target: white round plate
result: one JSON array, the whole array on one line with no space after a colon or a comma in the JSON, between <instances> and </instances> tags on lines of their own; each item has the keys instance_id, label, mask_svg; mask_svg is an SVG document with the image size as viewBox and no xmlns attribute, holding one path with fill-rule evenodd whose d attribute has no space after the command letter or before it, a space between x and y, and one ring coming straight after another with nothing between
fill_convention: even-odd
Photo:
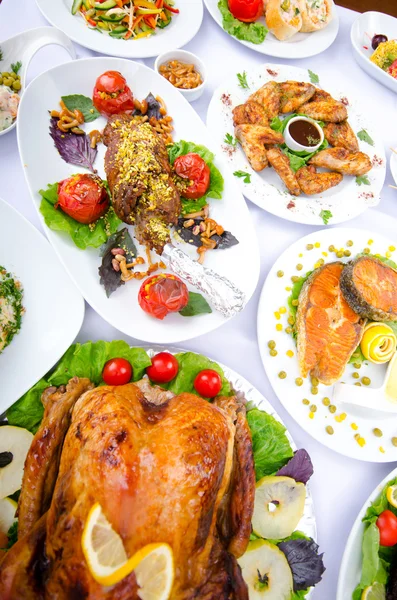
<instances>
[{"instance_id":1,"label":"white round plate","mask_svg":"<svg viewBox=\"0 0 397 600\"><path fill-rule=\"evenodd\" d=\"M354 177L345 176L340 184L320 195L307 196L303 195L296 197L289 193L273 169L268 168L259 173L251 168L243 151L239 145L234 148L224 142L227 133L233 135L234 130L233 125L232 111L235 106L244 102L255 91L267 82L293 80L310 82L310 74L308 70L285 65L265 64L246 72L249 89L241 89L236 75L224 83L214 92L207 114L207 125L214 137L218 149L226 157L232 171L244 171L250 173L251 183L244 183L242 178L236 178L245 197L272 214L291 221L314 225L324 225L320 214L322 210L329 210L333 215L329 222L330 225L341 223L357 216L370 207L378 204L385 177L386 167L383 144L377 130L371 124L370 116L361 115L359 102L349 94L348 99L333 80L329 81L319 73L319 85L336 99L342 99L347 105L350 125L356 133L363 129L369 133L374 142L373 146L359 140L360 150L368 154L374 165L372 169L367 175L369 185L358 185Z\"/></svg>"},{"instance_id":2,"label":"white round plate","mask_svg":"<svg viewBox=\"0 0 397 600\"><path fill-rule=\"evenodd\" d=\"M371 45L372 37L376 34L383 34L387 36L389 40L397 39L397 18L380 12L371 11L359 15L352 25L350 36L353 49L354 56L359 66L371 77L391 90L397 93L397 80L372 62L370 58L373 52Z\"/></svg>"},{"instance_id":3,"label":"white round plate","mask_svg":"<svg viewBox=\"0 0 397 600\"><path fill-rule=\"evenodd\" d=\"M349 535L346 545L342 560L339 574L336 600L352 600L352 596L353 592L360 581L362 568L362 543L364 528L362 521L368 508L375 499L379 496L386 484L397 476L397 467L387 475L376 487L366 501L357 516Z\"/></svg>"},{"instance_id":4,"label":"white round plate","mask_svg":"<svg viewBox=\"0 0 397 600\"><path fill-rule=\"evenodd\" d=\"M163 98L167 106L168 114L174 118L174 141L181 139L205 145L210 148L214 147L205 126L189 103L169 82L149 68L127 60L101 57L82 60L57 67L37 77L27 88L21 102L17 128L20 155L35 207L39 212L40 200L39 189L83 170L63 161L59 155L48 132L49 122L48 109L58 107L61 95L77 93L91 97L96 78L105 71L111 69L120 71L125 77L135 96L142 99L150 92ZM98 269L101 262L98 249L79 250L67 235L46 228L47 235L70 275L87 301L105 320L124 333L140 340L157 343L171 343L196 337L222 325L227 320L218 312L187 318L177 314L168 315L163 322L149 316L138 306L137 295L141 282L134 280L118 289L109 299L99 282ZM259 253L256 237L247 206L219 152L215 161L224 176L225 184L222 200L210 200L211 213L215 219L236 236L240 243L232 248L212 252L207 255L206 266L229 278L245 293L247 302L254 292L259 274ZM106 148L101 144L95 164L100 176L105 177L103 156ZM88 129L102 129L105 125L105 119L101 118L87 125ZM197 257L196 251L187 244L182 244L182 249L193 257Z\"/></svg>"},{"instance_id":5,"label":"white round plate","mask_svg":"<svg viewBox=\"0 0 397 600\"><path fill-rule=\"evenodd\" d=\"M319 385L317 396L312 394L310 378L304 379L301 387L295 385L295 379L300 376L296 352L296 345L293 337L285 332L289 315L287 300L290 293L286 288L292 287L291 276L298 276L312 270L319 259L329 262L337 260L346 262L366 248L370 248L371 253L384 255L395 242L375 233L351 228L331 228L314 232L302 238L290 246L277 260L269 272L261 294L258 310L258 340L262 361L270 382L277 396L298 424L318 441L335 451L350 457L371 462L389 462L397 460L397 449L392 443L392 437L397 436L397 422L387 413L371 412L360 407L344 403L337 404L337 411L333 415L322 402L325 396L333 402L333 386ZM371 380L371 387L380 387L385 375L386 365L377 365L364 363L359 370L360 378L367 375ZM349 363L340 381L352 386L357 380L352 377L352 373L357 370ZM335 254L327 251L330 245L351 251L351 257L336 258ZM278 354L274 358L269 354L268 340L275 340ZM286 307L286 312L277 320L275 313L279 311L280 307ZM374 427L382 430L383 435L380 439L373 434ZM326 426L332 426L335 434L329 435L326 430ZM310 416L312 403L317 406L312 419ZM280 379L278 374L284 370L287 374L286 379ZM355 436L365 439L365 444L361 446ZM310 250L306 249L307 244L320 245ZM346 244L348 240L353 240L353 246L348 248ZM297 263L303 265L301 272L296 269ZM277 277L278 270L284 271L284 276ZM276 330L276 324L282 324L282 331ZM309 399L309 405L303 404L302 399ZM396 261L397 251L391 255ZM286 354L292 352L291 358Z\"/></svg>"},{"instance_id":6,"label":"white round plate","mask_svg":"<svg viewBox=\"0 0 397 600\"><path fill-rule=\"evenodd\" d=\"M392 151L390 159L390 168L392 176L394 180L396 187L397 185L397 153Z\"/></svg>"},{"instance_id":7,"label":"white round plate","mask_svg":"<svg viewBox=\"0 0 397 600\"><path fill-rule=\"evenodd\" d=\"M71 39L80 45L100 53L118 57L137 58L144 58L156 56L167 51L184 46L196 35L200 28L203 16L203 7L202 0L184 0L175 6L180 9L180 14L174 15L169 26L161 30L157 30L155 34L149 37L136 40L116 39L89 28L81 16L71 14L72 0L35 0L38 7L48 22L62 31Z\"/></svg>"},{"instance_id":8,"label":"white round plate","mask_svg":"<svg viewBox=\"0 0 397 600\"><path fill-rule=\"evenodd\" d=\"M74 340L80 329L84 316L84 300L75 287L47 241L31 224L6 202L0 199L0 265L13 274L23 287L23 305L26 311L22 318L21 329L0 355L1 392L0 397L0 415L16 401L46 373L58 360Z\"/></svg>"},{"instance_id":9,"label":"white round plate","mask_svg":"<svg viewBox=\"0 0 397 600\"><path fill-rule=\"evenodd\" d=\"M285 41L279 41L270 31L262 44L255 44L243 40L239 40L233 36L231 37L247 47L259 53L279 58L290 59L298 59L305 58L316 55L326 50L334 41L337 35L339 28L339 19L335 5L333 11L333 19L327 27L317 32L309 33L298 33L290 39ZM222 16L218 8L218 0L204 0L206 6L212 17L223 30L222 20ZM266 20L262 17L261 21L264 25Z\"/></svg>"}]
</instances>

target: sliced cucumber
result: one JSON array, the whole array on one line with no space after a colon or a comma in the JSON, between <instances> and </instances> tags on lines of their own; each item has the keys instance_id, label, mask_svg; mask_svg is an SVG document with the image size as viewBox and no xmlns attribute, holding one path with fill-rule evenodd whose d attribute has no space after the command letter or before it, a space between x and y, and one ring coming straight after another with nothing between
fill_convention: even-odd
<instances>
[{"instance_id":1,"label":"sliced cucumber","mask_svg":"<svg viewBox=\"0 0 397 600\"><path fill-rule=\"evenodd\" d=\"M127 32L128 30L128 28L122 25L119 25L113 29L113 33L118 34L123 34Z\"/></svg>"},{"instance_id":2,"label":"sliced cucumber","mask_svg":"<svg viewBox=\"0 0 397 600\"><path fill-rule=\"evenodd\" d=\"M73 2L71 11L74 16L79 10L82 4L83 0L74 0Z\"/></svg>"},{"instance_id":3,"label":"sliced cucumber","mask_svg":"<svg viewBox=\"0 0 397 600\"><path fill-rule=\"evenodd\" d=\"M89 9L93 8L91 5L89 0L83 0L83 3L86 10L91 10Z\"/></svg>"},{"instance_id":4,"label":"sliced cucumber","mask_svg":"<svg viewBox=\"0 0 397 600\"><path fill-rule=\"evenodd\" d=\"M125 34L125 32L119 32L117 33L113 31L111 31L110 33L109 31L109 36L113 38L119 39L123 37Z\"/></svg>"},{"instance_id":5,"label":"sliced cucumber","mask_svg":"<svg viewBox=\"0 0 397 600\"><path fill-rule=\"evenodd\" d=\"M98 10L108 10L117 6L117 2L116 4L115 0L106 0L105 2L101 3L95 3L95 4L94 8Z\"/></svg>"},{"instance_id":6,"label":"sliced cucumber","mask_svg":"<svg viewBox=\"0 0 397 600\"><path fill-rule=\"evenodd\" d=\"M114 14L116 13L109 15L103 14L105 15L100 15L100 19L103 21L111 22L116 23L122 21L125 17L127 15L123 14Z\"/></svg>"}]
</instances>

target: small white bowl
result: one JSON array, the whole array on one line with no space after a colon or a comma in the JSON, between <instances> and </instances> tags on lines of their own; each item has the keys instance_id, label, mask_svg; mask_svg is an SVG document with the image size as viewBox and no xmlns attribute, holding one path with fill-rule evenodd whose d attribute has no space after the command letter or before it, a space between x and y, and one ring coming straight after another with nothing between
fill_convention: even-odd
<instances>
[{"instance_id":1,"label":"small white bowl","mask_svg":"<svg viewBox=\"0 0 397 600\"><path fill-rule=\"evenodd\" d=\"M389 40L397 39L397 19L389 15L374 11L370 11L359 15L352 25L351 32L351 43L353 48L353 52L357 63L366 73L380 83L384 85L397 94L397 80L379 67L370 60L373 50L371 46L371 38L376 34L382 34L387 36Z\"/></svg>"},{"instance_id":2,"label":"small white bowl","mask_svg":"<svg viewBox=\"0 0 397 600\"><path fill-rule=\"evenodd\" d=\"M286 144L290 149L294 151L298 151L315 152L320 147L323 142L324 138L324 134L322 128L313 120L307 117L303 116L296 116L289 121L284 132L284 139ZM306 146L299 143L291 136L289 129L290 125L299 120L306 121L311 123L315 126L318 131L320 140L318 144L314 146Z\"/></svg>"},{"instance_id":3,"label":"small white bowl","mask_svg":"<svg viewBox=\"0 0 397 600\"><path fill-rule=\"evenodd\" d=\"M160 74L159 70L160 66L172 60L177 60L188 64L192 64L196 67L194 68L200 73L203 83L197 87L192 89L186 89L176 88L190 103L200 98L207 83L207 77L205 65L200 58L192 53L184 50L171 50L173 51L166 52L158 56L154 65L154 70Z\"/></svg>"}]
</instances>

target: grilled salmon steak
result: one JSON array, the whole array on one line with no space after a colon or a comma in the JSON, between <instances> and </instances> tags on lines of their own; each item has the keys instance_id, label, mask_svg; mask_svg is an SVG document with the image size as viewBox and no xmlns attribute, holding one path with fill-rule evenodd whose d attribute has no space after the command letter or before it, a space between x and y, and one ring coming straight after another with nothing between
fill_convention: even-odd
<instances>
[{"instance_id":1,"label":"grilled salmon steak","mask_svg":"<svg viewBox=\"0 0 397 600\"><path fill-rule=\"evenodd\" d=\"M343 263L335 262L324 265L312 273L304 284L300 293L296 324L298 337L297 343L299 367L303 377L310 375L317 378L322 384L330 385L337 381L342 375L346 365L361 339L364 329L365 321L350 308L343 295L340 286L340 278L344 267Z\"/></svg>"},{"instance_id":2,"label":"grilled salmon steak","mask_svg":"<svg viewBox=\"0 0 397 600\"><path fill-rule=\"evenodd\" d=\"M376 321L397 321L397 271L378 259L370 256L362 256L351 262L344 268L341 278L341 289L347 301L353 310L361 316Z\"/></svg>"}]
</instances>

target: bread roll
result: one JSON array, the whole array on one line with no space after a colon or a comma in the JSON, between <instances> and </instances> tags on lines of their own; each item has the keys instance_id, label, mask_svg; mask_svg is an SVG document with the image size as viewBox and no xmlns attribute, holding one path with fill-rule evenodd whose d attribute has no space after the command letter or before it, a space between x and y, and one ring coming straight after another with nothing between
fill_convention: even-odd
<instances>
[{"instance_id":1,"label":"bread roll","mask_svg":"<svg viewBox=\"0 0 397 600\"><path fill-rule=\"evenodd\" d=\"M268 29L273 33L277 39L282 41L290 38L301 29L303 23L302 19L300 6L301 0L266 0L266 21Z\"/></svg>"},{"instance_id":2,"label":"bread roll","mask_svg":"<svg viewBox=\"0 0 397 600\"><path fill-rule=\"evenodd\" d=\"M301 0L301 9L300 7L303 22L301 30L304 33L317 31L327 26L332 19L333 4L333 0Z\"/></svg>"}]
</instances>

